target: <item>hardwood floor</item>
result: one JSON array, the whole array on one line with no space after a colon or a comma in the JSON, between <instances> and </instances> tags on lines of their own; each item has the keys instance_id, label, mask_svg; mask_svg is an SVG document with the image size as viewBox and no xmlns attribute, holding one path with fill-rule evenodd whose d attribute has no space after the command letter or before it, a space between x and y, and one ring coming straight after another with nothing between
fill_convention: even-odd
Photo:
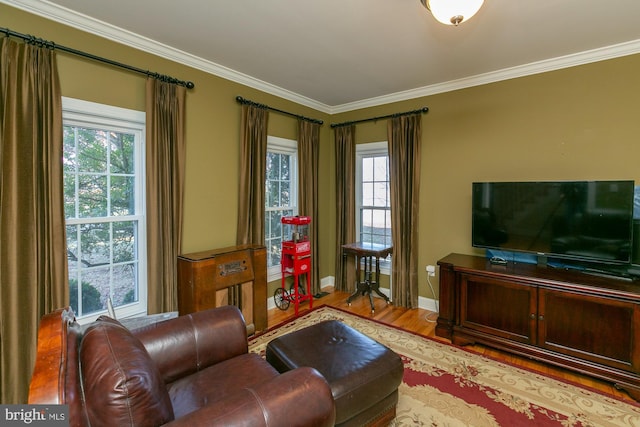
<instances>
[{"instance_id":1,"label":"hardwood floor","mask_svg":"<svg viewBox=\"0 0 640 427\"><path fill-rule=\"evenodd\" d=\"M435 322L437 318L437 313L421 309L415 309L411 310L388 305L380 298L374 298L375 312L371 312L368 297L357 297L349 307L346 302L349 293L335 291L331 288L324 288L329 294L313 301L313 307L324 305L335 307L358 315L366 317L445 342L450 343L448 340L435 336ZM467 348L488 356L528 369L534 370L552 376L614 395L625 400L633 401L626 392L618 390L611 384L591 377L579 374L529 359L495 350L484 346L474 345ZM285 311L275 308L268 311L268 327L271 328L285 321L294 317L294 309L292 305ZM300 306L299 310L301 315L309 310L308 303L304 302Z\"/></svg>"}]
</instances>

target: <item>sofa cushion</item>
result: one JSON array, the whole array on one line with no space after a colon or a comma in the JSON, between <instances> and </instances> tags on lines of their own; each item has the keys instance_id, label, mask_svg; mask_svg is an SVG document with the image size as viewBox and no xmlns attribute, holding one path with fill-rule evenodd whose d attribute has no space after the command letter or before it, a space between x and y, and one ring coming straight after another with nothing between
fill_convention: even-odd
<instances>
[{"instance_id":1,"label":"sofa cushion","mask_svg":"<svg viewBox=\"0 0 640 427\"><path fill-rule=\"evenodd\" d=\"M83 393L91 426L108 426L160 425L174 419L173 411L167 389L158 370L141 342L116 320L102 315L98 320L88 327L81 342L80 355L80 362L83 381Z\"/></svg>"},{"instance_id":2,"label":"sofa cushion","mask_svg":"<svg viewBox=\"0 0 640 427\"><path fill-rule=\"evenodd\" d=\"M257 354L248 353L224 361L169 384L167 388L170 396L175 417L179 418L204 406L214 404L227 398L227 396L240 390L253 387L258 384L271 380L280 375L278 371Z\"/></svg>"}]
</instances>

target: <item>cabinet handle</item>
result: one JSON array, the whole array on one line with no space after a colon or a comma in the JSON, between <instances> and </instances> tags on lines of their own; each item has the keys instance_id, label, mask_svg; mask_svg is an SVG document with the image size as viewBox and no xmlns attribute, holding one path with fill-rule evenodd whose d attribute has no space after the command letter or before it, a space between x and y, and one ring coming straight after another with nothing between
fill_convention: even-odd
<instances>
[{"instance_id":1,"label":"cabinet handle","mask_svg":"<svg viewBox=\"0 0 640 427\"><path fill-rule=\"evenodd\" d=\"M530 316L531 319L535 319L536 316L535 313L531 313Z\"/></svg>"},{"instance_id":2,"label":"cabinet handle","mask_svg":"<svg viewBox=\"0 0 640 427\"><path fill-rule=\"evenodd\" d=\"M544 321L544 315L539 315L539 319L540 321Z\"/></svg>"}]
</instances>

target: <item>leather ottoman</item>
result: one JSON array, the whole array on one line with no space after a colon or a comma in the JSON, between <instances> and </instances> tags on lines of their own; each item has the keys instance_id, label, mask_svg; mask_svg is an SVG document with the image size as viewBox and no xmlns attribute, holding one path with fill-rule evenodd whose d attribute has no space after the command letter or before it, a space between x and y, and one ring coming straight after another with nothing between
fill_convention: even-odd
<instances>
[{"instance_id":1,"label":"leather ottoman","mask_svg":"<svg viewBox=\"0 0 640 427\"><path fill-rule=\"evenodd\" d=\"M302 366L313 367L321 373L330 385L336 406L336 426L388 425L395 417L395 410L398 399L398 389L403 377L403 363L400 357L390 349L338 320L328 320L279 337L271 341L266 348L266 360L281 373ZM300 410L304 410L304 402L300 402Z\"/></svg>"}]
</instances>

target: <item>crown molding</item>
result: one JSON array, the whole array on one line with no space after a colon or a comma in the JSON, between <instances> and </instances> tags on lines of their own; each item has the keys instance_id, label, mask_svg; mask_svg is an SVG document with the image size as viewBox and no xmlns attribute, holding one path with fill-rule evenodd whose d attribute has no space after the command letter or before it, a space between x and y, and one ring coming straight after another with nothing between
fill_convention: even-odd
<instances>
[{"instance_id":1,"label":"crown molding","mask_svg":"<svg viewBox=\"0 0 640 427\"><path fill-rule=\"evenodd\" d=\"M290 91L204 59L112 25L87 16L44 0L0 0L0 2L59 23L117 42L231 81L268 93L328 114L335 114L433 95L466 88L542 73L634 54L640 53L640 40L633 41L527 64L409 90L339 105L331 106Z\"/></svg>"},{"instance_id":2,"label":"crown molding","mask_svg":"<svg viewBox=\"0 0 640 427\"><path fill-rule=\"evenodd\" d=\"M325 113L330 112L330 107L327 105L258 79L166 45L124 29L115 26L44 0L0 0L0 2L45 18L104 38L205 72L297 103Z\"/></svg>"},{"instance_id":3,"label":"crown molding","mask_svg":"<svg viewBox=\"0 0 640 427\"><path fill-rule=\"evenodd\" d=\"M402 101L478 86L496 82L543 73L606 60L640 53L640 39L619 44L554 58L523 65L512 67L464 78L372 98L332 107L330 114L335 114Z\"/></svg>"}]
</instances>

